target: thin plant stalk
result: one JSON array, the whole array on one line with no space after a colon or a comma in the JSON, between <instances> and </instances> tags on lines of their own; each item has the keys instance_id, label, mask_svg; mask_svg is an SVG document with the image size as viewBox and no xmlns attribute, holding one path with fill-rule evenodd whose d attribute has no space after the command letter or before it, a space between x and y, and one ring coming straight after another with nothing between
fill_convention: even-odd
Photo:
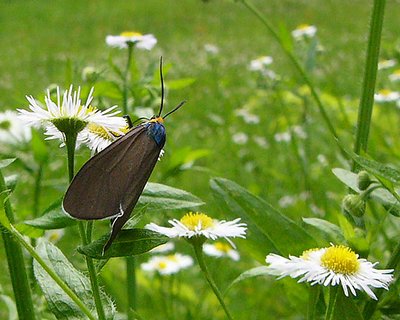
<instances>
[{"instance_id":1,"label":"thin plant stalk","mask_svg":"<svg viewBox=\"0 0 400 320\"><path fill-rule=\"evenodd\" d=\"M97 320L92 314L92 312L88 309L84 303L63 281L46 263L37 253L33 247L27 242L26 242L24 238L15 228L11 223L10 230L14 236L25 248L30 254L40 265L47 273L60 287L62 289L90 320ZM32 318L20 318L21 319L34 319Z\"/></svg>"},{"instance_id":2,"label":"thin plant stalk","mask_svg":"<svg viewBox=\"0 0 400 320\"><path fill-rule=\"evenodd\" d=\"M19 319L35 320L35 316L30 285L29 284L25 263L21 246L12 236L7 229L0 226L0 230L2 234L8 265L10 276L14 294ZM14 223L14 216L9 199L4 200L4 207L5 213L10 223ZM7 188L1 169L0 172L0 192L6 192Z\"/></svg>"},{"instance_id":3,"label":"thin plant stalk","mask_svg":"<svg viewBox=\"0 0 400 320\"><path fill-rule=\"evenodd\" d=\"M327 310L326 308L325 320L332 320L334 319L334 315L335 307L337 301L339 290L339 286L330 286L329 295L329 300Z\"/></svg>"},{"instance_id":4,"label":"thin plant stalk","mask_svg":"<svg viewBox=\"0 0 400 320\"><path fill-rule=\"evenodd\" d=\"M99 320L104 320L106 319L104 310L101 299L100 292L97 275L93 261L93 259L87 256L85 256L88 271L91 284L92 291L97 312ZM70 133L65 135L65 141L67 149L68 169L69 175L69 181L71 182L74 176L74 160L76 143L77 137L77 133ZM84 246L88 244L88 239L83 221L79 221L78 224L81 241ZM91 230L90 233L91 236Z\"/></svg>"},{"instance_id":5,"label":"thin plant stalk","mask_svg":"<svg viewBox=\"0 0 400 320\"><path fill-rule=\"evenodd\" d=\"M213 291L224 311L226 315L229 320L233 320L233 318L230 313L223 299L223 297L221 293L215 283L210 273L209 272L204 260L202 246L202 242L204 241L195 241L195 239L194 238L192 243L194 248L195 254L197 260L201 270L203 273L208 283Z\"/></svg>"},{"instance_id":6,"label":"thin plant stalk","mask_svg":"<svg viewBox=\"0 0 400 320\"><path fill-rule=\"evenodd\" d=\"M315 320L316 318L317 313L316 312L316 306L317 306L321 290L320 286L316 285L317 286L310 286L309 291L309 297L307 311L307 320Z\"/></svg>"},{"instance_id":7,"label":"thin plant stalk","mask_svg":"<svg viewBox=\"0 0 400 320\"><path fill-rule=\"evenodd\" d=\"M355 153L360 154L361 151L366 152L367 150L370 127L374 101L374 95L376 82L378 61L379 57L382 29L384 17L384 12L386 0L374 0L374 4L372 12L368 45L362 93L359 107L357 124L356 137L354 148ZM353 161L353 169L356 169L356 163Z\"/></svg>"},{"instance_id":8,"label":"thin plant stalk","mask_svg":"<svg viewBox=\"0 0 400 320\"><path fill-rule=\"evenodd\" d=\"M128 98L129 86L128 77L131 64L131 62L133 54L134 44L132 43L128 43L128 54L127 58L126 67L123 76L123 102L122 106L124 115L128 115Z\"/></svg>"},{"instance_id":9,"label":"thin plant stalk","mask_svg":"<svg viewBox=\"0 0 400 320\"><path fill-rule=\"evenodd\" d=\"M307 86L310 88L311 94L317 105L320 113L329 131L336 140L340 139L339 138L335 129L315 88L313 84L308 76L306 72L291 51L284 43L278 34L259 10L248 0L239 0L249 11L253 13L268 30L274 39L275 39L294 66Z\"/></svg>"},{"instance_id":10,"label":"thin plant stalk","mask_svg":"<svg viewBox=\"0 0 400 320\"><path fill-rule=\"evenodd\" d=\"M136 310L137 306L136 303L137 299L136 284L136 258L133 256L129 257L126 257L126 274L127 278L126 282L127 286L128 308L130 310ZM134 320L135 316L132 312L128 312L128 320Z\"/></svg>"}]
</instances>

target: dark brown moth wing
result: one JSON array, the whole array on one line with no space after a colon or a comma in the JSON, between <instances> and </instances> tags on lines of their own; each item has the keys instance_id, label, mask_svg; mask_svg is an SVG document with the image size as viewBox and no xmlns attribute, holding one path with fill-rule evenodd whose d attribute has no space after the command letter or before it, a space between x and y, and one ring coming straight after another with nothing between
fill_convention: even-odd
<instances>
[{"instance_id":1,"label":"dark brown moth wing","mask_svg":"<svg viewBox=\"0 0 400 320\"><path fill-rule=\"evenodd\" d=\"M64 210L73 217L85 220L101 219L122 216L118 219L118 226L126 222L140 195L157 161L161 149L152 138L147 135L147 129L143 124L134 128L124 136L90 159L78 172L71 183L64 198L63 205Z\"/></svg>"}]
</instances>

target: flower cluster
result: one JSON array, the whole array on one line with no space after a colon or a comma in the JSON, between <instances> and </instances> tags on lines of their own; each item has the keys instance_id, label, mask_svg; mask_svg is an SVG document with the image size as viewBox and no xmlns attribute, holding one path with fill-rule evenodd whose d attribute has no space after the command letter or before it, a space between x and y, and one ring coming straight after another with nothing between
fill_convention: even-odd
<instances>
[{"instance_id":1,"label":"flower cluster","mask_svg":"<svg viewBox=\"0 0 400 320\"><path fill-rule=\"evenodd\" d=\"M131 45L139 49L151 50L157 43L157 39L152 34L148 34L144 35L138 32L128 31L122 33L119 35L108 35L106 38L106 42L109 46L118 48L122 49L127 48Z\"/></svg>"}]
</instances>

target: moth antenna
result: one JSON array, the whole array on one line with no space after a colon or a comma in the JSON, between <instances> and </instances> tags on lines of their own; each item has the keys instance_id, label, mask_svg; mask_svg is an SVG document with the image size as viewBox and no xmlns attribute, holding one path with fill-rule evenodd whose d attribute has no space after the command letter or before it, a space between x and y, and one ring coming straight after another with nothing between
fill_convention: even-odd
<instances>
[{"instance_id":1,"label":"moth antenna","mask_svg":"<svg viewBox=\"0 0 400 320\"><path fill-rule=\"evenodd\" d=\"M139 118L132 122L132 126L140 121L145 120L149 120L149 119L145 117L140 117L142 118Z\"/></svg>"},{"instance_id":2,"label":"moth antenna","mask_svg":"<svg viewBox=\"0 0 400 320\"><path fill-rule=\"evenodd\" d=\"M158 117L160 117L163 109L164 101L164 84L162 68L163 66L163 60L161 55L160 60L160 71L161 89L161 102L160 109L158 115Z\"/></svg>"},{"instance_id":3,"label":"moth antenna","mask_svg":"<svg viewBox=\"0 0 400 320\"><path fill-rule=\"evenodd\" d=\"M172 110L162 117L162 118L166 119L165 118L176 111L183 106L186 102L186 100L185 100L180 103Z\"/></svg>"}]
</instances>

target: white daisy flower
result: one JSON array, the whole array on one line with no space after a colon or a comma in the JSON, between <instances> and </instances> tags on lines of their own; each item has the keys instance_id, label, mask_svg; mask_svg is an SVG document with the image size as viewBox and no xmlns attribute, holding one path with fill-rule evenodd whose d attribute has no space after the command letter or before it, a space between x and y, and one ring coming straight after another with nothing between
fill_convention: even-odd
<instances>
[{"instance_id":1,"label":"white daisy flower","mask_svg":"<svg viewBox=\"0 0 400 320\"><path fill-rule=\"evenodd\" d=\"M244 121L245 122L249 124L257 124L261 121L260 120L259 116L251 113L247 108L243 107L244 108L238 109L235 112L235 113L238 117L242 117Z\"/></svg>"},{"instance_id":2,"label":"white daisy flower","mask_svg":"<svg viewBox=\"0 0 400 320\"><path fill-rule=\"evenodd\" d=\"M82 73L82 77L83 81L88 82L92 82L96 81L100 74L99 70L92 66L87 66L83 68Z\"/></svg>"},{"instance_id":3,"label":"white daisy flower","mask_svg":"<svg viewBox=\"0 0 400 320\"><path fill-rule=\"evenodd\" d=\"M290 256L288 259L275 254L270 254L266 257L266 261L269 265L268 268L270 274L279 276L279 279L288 276L295 278L300 278L298 282L308 282L312 285L318 284L326 286L332 286L341 285L345 295L349 297L349 292L356 297L356 290L360 290L365 292L373 299L378 299L370 288L382 288L387 290L390 283L393 279L393 269L375 269L377 263L373 263L361 258L353 251L349 248L344 246L333 246L320 249L313 249L305 251L300 257Z\"/></svg>"},{"instance_id":4,"label":"white daisy flower","mask_svg":"<svg viewBox=\"0 0 400 320\"><path fill-rule=\"evenodd\" d=\"M398 62L394 59L385 59L387 60L383 60L379 61L378 66L378 70L390 69L390 68L394 67L397 63Z\"/></svg>"},{"instance_id":5,"label":"white daisy flower","mask_svg":"<svg viewBox=\"0 0 400 320\"><path fill-rule=\"evenodd\" d=\"M298 26L292 32L292 36L297 40L303 39L306 38L311 38L315 36L317 32L317 27L313 25L303 24L302 24Z\"/></svg>"},{"instance_id":6,"label":"white daisy flower","mask_svg":"<svg viewBox=\"0 0 400 320\"><path fill-rule=\"evenodd\" d=\"M387 89L382 89L373 95L376 103L383 103L394 102L400 99L400 93L396 91L394 91Z\"/></svg>"},{"instance_id":7,"label":"white daisy flower","mask_svg":"<svg viewBox=\"0 0 400 320\"><path fill-rule=\"evenodd\" d=\"M73 91L72 84L70 88L64 92L62 98L58 86L56 92L56 102L53 101L49 89L45 98L45 107L31 96L27 96L30 111L18 109L20 119L26 122L29 126L38 127L43 126L46 130L47 139L59 139L65 142L65 133L74 132L78 134L77 141L77 147L82 143L87 143L90 147L92 141L95 148L100 148L104 145L91 140L95 139L91 135L95 126L98 132L101 127L109 136L124 134L124 128L127 126L125 120L121 117L115 116L120 112L115 110L118 106L114 106L103 111L97 109L91 106L93 87L89 93L86 103L82 104L80 98L80 87L77 91Z\"/></svg>"},{"instance_id":8,"label":"white daisy flower","mask_svg":"<svg viewBox=\"0 0 400 320\"><path fill-rule=\"evenodd\" d=\"M210 256L217 257L228 257L237 262L240 258L238 251L234 249L228 244L219 241L212 244L207 244L206 242L203 246L203 249L204 253Z\"/></svg>"},{"instance_id":9,"label":"white daisy flower","mask_svg":"<svg viewBox=\"0 0 400 320\"><path fill-rule=\"evenodd\" d=\"M296 204L297 200L297 197L295 196L285 195L279 199L278 203L281 208L287 208Z\"/></svg>"},{"instance_id":10,"label":"white daisy flower","mask_svg":"<svg viewBox=\"0 0 400 320\"><path fill-rule=\"evenodd\" d=\"M400 81L400 69L396 69L393 73L389 75L389 77L390 81L395 82L396 82Z\"/></svg>"},{"instance_id":11,"label":"white daisy flower","mask_svg":"<svg viewBox=\"0 0 400 320\"><path fill-rule=\"evenodd\" d=\"M204 45L204 49L208 54L213 55L217 55L219 53L219 49L216 45L210 44L208 44L208 43Z\"/></svg>"},{"instance_id":12,"label":"white daisy flower","mask_svg":"<svg viewBox=\"0 0 400 320\"><path fill-rule=\"evenodd\" d=\"M52 230L47 230L44 235L45 238L54 243L58 242L64 235L65 234L65 230L63 229L56 229Z\"/></svg>"},{"instance_id":13,"label":"white daisy flower","mask_svg":"<svg viewBox=\"0 0 400 320\"><path fill-rule=\"evenodd\" d=\"M250 62L249 70L254 71L263 71L267 69L267 67L273 63L273 58L270 56L262 56L258 58L251 61Z\"/></svg>"},{"instance_id":14,"label":"white daisy flower","mask_svg":"<svg viewBox=\"0 0 400 320\"><path fill-rule=\"evenodd\" d=\"M23 121L19 117L18 113L10 110L5 111L0 113L0 141L4 143L15 145L29 142L31 139L31 131L30 127L27 127Z\"/></svg>"},{"instance_id":15,"label":"white daisy flower","mask_svg":"<svg viewBox=\"0 0 400 320\"><path fill-rule=\"evenodd\" d=\"M116 36L112 35L108 35L106 38L106 44L112 47L116 47L121 49L126 48L131 45L140 49L150 50L157 44L157 39L151 34L146 34L144 35L138 32L126 31L128 32L123 32L119 35Z\"/></svg>"},{"instance_id":16,"label":"white daisy flower","mask_svg":"<svg viewBox=\"0 0 400 320\"><path fill-rule=\"evenodd\" d=\"M274 136L275 141L278 142L289 142L291 140L291 136L290 132L287 131L285 132L276 133Z\"/></svg>"},{"instance_id":17,"label":"white daisy flower","mask_svg":"<svg viewBox=\"0 0 400 320\"><path fill-rule=\"evenodd\" d=\"M175 246L173 242L171 242L171 241L156 247L149 251L152 253L163 253L174 250Z\"/></svg>"},{"instance_id":18,"label":"white daisy flower","mask_svg":"<svg viewBox=\"0 0 400 320\"><path fill-rule=\"evenodd\" d=\"M165 256L155 256L149 259L149 261L141 264L142 270L150 272L157 272L162 275L169 275L174 274L178 272L183 269L187 268L193 265L193 260L190 256L177 253L176 254Z\"/></svg>"},{"instance_id":19,"label":"white daisy flower","mask_svg":"<svg viewBox=\"0 0 400 320\"><path fill-rule=\"evenodd\" d=\"M229 238L238 237L245 238L246 230L247 228L245 223L240 223L240 218L230 221L224 221L226 220L219 221L211 218L203 213L194 213L190 212L184 216L179 220L175 219L167 221L173 226L171 227L162 227L152 223L148 224L145 228L165 235L171 238L181 237L186 238L199 237L203 237L214 240L220 238L224 238L233 245L229 239Z\"/></svg>"},{"instance_id":20,"label":"white daisy flower","mask_svg":"<svg viewBox=\"0 0 400 320\"><path fill-rule=\"evenodd\" d=\"M260 136L254 136L253 139L256 144L261 147L265 149L267 149L269 146L268 140L264 137Z\"/></svg>"},{"instance_id":21,"label":"white daisy flower","mask_svg":"<svg viewBox=\"0 0 400 320\"><path fill-rule=\"evenodd\" d=\"M242 145L243 145L247 143L249 139L247 134L242 132L238 132L232 135L232 141L237 144Z\"/></svg>"}]
</instances>

